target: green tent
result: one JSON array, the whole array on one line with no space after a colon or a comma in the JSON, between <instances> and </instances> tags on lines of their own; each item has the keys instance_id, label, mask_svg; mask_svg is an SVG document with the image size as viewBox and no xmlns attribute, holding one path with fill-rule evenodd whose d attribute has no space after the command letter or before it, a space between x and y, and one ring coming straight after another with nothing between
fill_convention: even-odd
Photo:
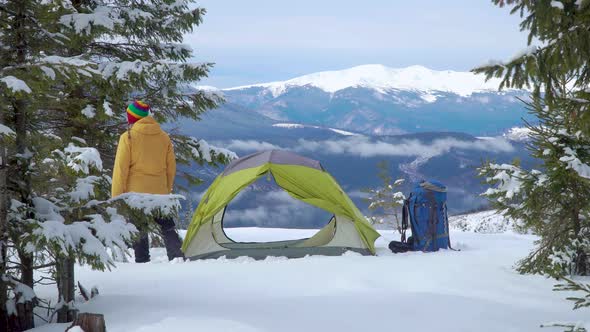
<instances>
[{"instance_id":1,"label":"green tent","mask_svg":"<svg viewBox=\"0 0 590 332\"><path fill-rule=\"evenodd\" d=\"M235 160L216 178L202 198L190 224L182 248L186 257L194 259L247 256L259 259L270 256L302 257L308 255L340 255L347 251L354 251L367 255L375 255L374 241L380 236L372 227L331 175L323 169L319 162L290 152L278 150L260 152ZM242 190L260 178L269 174L274 178L278 186L297 199L332 213L333 217L327 225L311 238L288 241L257 243L235 242L226 236L223 230L223 219L225 210L229 202Z\"/></svg>"}]
</instances>

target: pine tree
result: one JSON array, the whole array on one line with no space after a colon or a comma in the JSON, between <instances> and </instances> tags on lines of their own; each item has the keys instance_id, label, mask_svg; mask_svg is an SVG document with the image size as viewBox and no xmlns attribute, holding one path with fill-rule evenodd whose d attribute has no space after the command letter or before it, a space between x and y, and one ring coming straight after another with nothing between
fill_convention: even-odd
<instances>
[{"instance_id":1,"label":"pine tree","mask_svg":"<svg viewBox=\"0 0 590 332\"><path fill-rule=\"evenodd\" d=\"M31 105L30 95L34 92L24 80L32 78L31 66L29 62L32 55L40 52L39 46L43 37L53 41L57 38L41 27L42 23L33 18L41 13L42 8L31 1L1 1L0 6L0 21L2 25L2 31L0 35L0 80L3 84L0 99L4 123L13 128L15 135L15 145L8 151L7 162L10 167L4 174L11 192L12 199L16 199L32 209L31 196L32 192L29 169L28 131L28 115ZM26 291L18 292L14 290L32 290L33 284L33 256L22 246L14 246L10 251L16 252L20 265L18 279L4 274L1 279L14 291L17 305L18 320L10 325L16 329L25 329L33 327L33 304L34 298L25 295L32 292ZM10 216L6 216L9 220L4 223L10 227L7 231L9 235L15 233L13 225L17 223L10 221ZM7 312L8 301L1 309ZM28 220L31 215L26 215L23 219ZM22 221L17 227L26 224ZM3 294L3 298L8 297Z\"/></svg>"},{"instance_id":2,"label":"pine tree","mask_svg":"<svg viewBox=\"0 0 590 332\"><path fill-rule=\"evenodd\" d=\"M492 187L485 193L506 216L522 220L522 226L533 231L540 236L535 250L519 263L519 271L523 273L537 273L555 275L571 274L590 275L590 113L587 108L590 103L590 66L590 0L537 1L529 0L492 0L498 6L513 5L512 13L520 13L522 18L521 29L529 31L528 48L507 62L494 61L473 71L486 74L488 78L502 77L501 88L519 88L528 87L532 90L531 99L527 103L530 112L538 117L540 123L528 125L532 133L532 140L529 147L533 156L541 160L540 170L526 170L516 165L503 165L489 164L482 166L481 173ZM534 40L540 41L542 46L531 46Z\"/></svg>"},{"instance_id":3,"label":"pine tree","mask_svg":"<svg viewBox=\"0 0 590 332\"><path fill-rule=\"evenodd\" d=\"M573 311L584 308L590 308L590 284L584 284L580 281L577 281L563 276L560 280L564 283L558 284L554 287L554 291L563 291L571 293L576 292L581 295L569 295L566 299L574 303ZM571 323L564 322L543 324L542 327L561 327L566 328L565 332L586 332L590 331L590 321Z\"/></svg>"},{"instance_id":4,"label":"pine tree","mask_svg":"<svg viewBox=\"0 0 590 332\"><path fill-rule=\"evenodd\" d=\"M14 132L4 125L4 112L0 112L0 304L5 304L8 300L8 288L5 276L7 273L7 264L8 224L7 220L9 199L8 200L7 177L7 148L6 150L8 136ZM8 315L6 309L0 309L0 326L9 326Z\"/></svg>"},{"instance_id":5,"label":"pine tree","mask_svg":"<svg viewBox=\"0 0 590 332\"><path fill-rule=\"evenodd\" d=\"M127 128L123 113L128 103L137 97L151 104L155 117L162 123L173 122L183 118L198 119L200 114L222 101L220 96L201 91L189 94L186 87L206 75L211 63L188 63L193 53L188 46L181 44L183 35L201 23L205 9L191 7L192 0L117 1L112 0L0 0L0 6L0 119L0 123L14 130L14 139L10 139L6 155L7 168L0 168L0 199L10 200L9 213L0 222L0 231L7 225L6 233L9 237L8 255L17 254L19 273L0 272L8 287L0 296L8 301L6 306L0 306L0 318L9 316L8 304L18 304L18 322L11 325L12 329L21 330L33 327L33 306L39 303L34 294L33 270L37 267L49 267L57 280L61 302L58 317L60 321L71 320L74 308L72 304L74 288L73 265L75 261L100 269L106 268L113 263L105 250L124 247L131 230L121 225L123 218L111 205L119 203L109 200L109 176L118 137ZM206 163L213 165L226 162L235 155L226 150L209 146L205 141L175 133L173 139L179 164ZM139 204L130 210L148 220L148 216L162 211L148 211ZM57 237L43 230L53 226L63 229L64 237ZM105 227L115 227L116 238L100 237ZM2 196L2 178L7 180L8 195ZM163 202L165 213L172 213L169 203ZM67 234L77 236L77 241L65 241ZM199 181L189 174L185 174L191 184Z\"/></svg>"},{"instance_id":6,"label":"pine tree","mask_svg":"<svg viewBox=\"0 0 590 332\"><path fill-rule=\"evenodd\" d=\"M369 196L365 201L369 204L368 209L375 214L368 219L373 223L385 223L391 226L401 234L405 234L402 229L399 217L405 198L404 193L394 190L404 183L404 179L399 179L394 181L390 174L390 167L387 161L382 161L377 164L379 178L382 182L382 186L378 188L365 190Z\"/></svg>"}]
</instances>

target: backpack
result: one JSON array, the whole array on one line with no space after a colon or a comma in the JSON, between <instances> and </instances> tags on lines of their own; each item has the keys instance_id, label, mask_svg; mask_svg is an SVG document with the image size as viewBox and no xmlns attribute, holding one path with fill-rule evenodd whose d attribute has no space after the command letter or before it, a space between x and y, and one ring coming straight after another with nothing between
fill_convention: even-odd
<instances>
[{"instance_id":1,"label":"backpack","mask_svg":"<svg viewBox=\"0 0 590 332\"><path fill-rule=\"evenodd\" d=\"M446 188L443 184L435 181L420 181L414 188L404 203L402 211L402 233L401 242L397 241L393 241L388 245L393 252L418 251L430 252L442 249L452 249L450 245L449 230L446 202L447 197ZM409 223L413 235L407 239L405 234Z\"/></svg>"}]
</instances>

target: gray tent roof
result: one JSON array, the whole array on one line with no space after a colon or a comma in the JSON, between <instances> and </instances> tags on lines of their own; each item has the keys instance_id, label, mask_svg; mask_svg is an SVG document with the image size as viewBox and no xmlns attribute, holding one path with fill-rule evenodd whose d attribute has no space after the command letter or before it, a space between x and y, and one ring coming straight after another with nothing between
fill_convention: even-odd
<instances>
[{"instance_id":1,"label":"gray tent roof","mask_svg":"<svg viewBox=\"0 0 590 332\"><path fill-rule=\"evenodd\" d=\"M260 166L267 163L270 163L286 165L296 165L308 167L320 170L324 170L320 163L321 162L304 157L288 151L280 150L267 150L248 155L233 161L227 166L223 173L224 177L228 175L241 170Z\"/></svg>"}]
</instances>

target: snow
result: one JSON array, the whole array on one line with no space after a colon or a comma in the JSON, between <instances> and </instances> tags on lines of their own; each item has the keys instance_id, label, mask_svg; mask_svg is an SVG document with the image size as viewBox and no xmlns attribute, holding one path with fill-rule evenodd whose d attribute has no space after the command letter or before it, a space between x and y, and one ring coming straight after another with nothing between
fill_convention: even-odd
<instances>
[{"instance_id":1,"label":"snow","mask_svg":"<svg viewBox=\"0 0 590 332\"><path fill-rule=\"evenodd\" d=\"M525 56L529 56L539 50L539 46L535 45L530 45L525 48L515 53L508 61L509 62L511 62L521 58Z\"/></svg>"},{"instance_id":2,"label":"snow","mask_svg":"<svg viewBox=\"0 0 590 332\"><path fill-rule=\"evenodd\" d=\"M51 220L63 223L65 220L61 214L59 208L55 204L44 198L40 197L34 197L32 200L35 208L35 212L38 218L42 220ZM17 208L23 205L22 203L18 203L17 205L12 208ZM16 200L12 202L17 203Z\"/></svg>"},{"instance_id":3,"label":"snow","mask_svg":"<svg viewBox=\"0 0 590 332\"><path fill-rule=\"evenodd\" d=\"M342 130L338 129L330 128L328 128L329 130L342 135L347 136L360 136L362 135L358 134Z\"/></svg>"},{"instance_id":4,"label":"snow","mask_svg":"<svg viewBox=\"0 0 590 332\"><path fill-rule=\"evenodd\" d=\"M194 88L198 90L207 91L211 91L218 92L222 91L218 88L213 86L203 85L195 85Z\"/></svg>"},{"instance_id":5,"label":"snow","mask_svg":"<svg viewBox=\"0 0 590 332\"><path fill-rule=\"evenodd\" d=\"M58 56L52 55L54 56L47 56L43 58L41 62L54 65L70 66L79 67L89 67L92 63L83 59L79 56L71 57L64 57ZM91 68L86 68L89 70Z\"/></svg>"},{"instance_id":6,"label":"snow","mask_svg":"<svg viewBox=\"0 0 590 332\"><path fill-rule=\"evenodd\" d=\"M111 104L107 101L105 100L103 103L103 108L106 115L111 117L114 116L114 112L112 111Z\"/></svg>"},{"instance_id":7,"label":"snow","mask_svg":"<svg viewBox=\"0 0 590 332\"><path fill-rule=\"evenodd\" d=\"M522 182L523 174L521 168L508 164L497 165L499 164L490 164L489 167L497 173L487 181L497 180L497 188L488 188L483 195L486 196L502 193L505 197L500 197L500 201L511 200L515 195L519 194L522 188Z\"/></svg>"},{"instance_id":8,"label":"snow","mask_svg":"<svg viewBox=\"0 0 590 332\"><path fill-rule=\"evenodd\" d=\"M65 15L60 18L60 23L67 26L72 26L78 34L90 34L92 26L101 26L106 28L112 30L117 23L121 23L121 21L112 17L113 9L106 6L97 6L92 13L80 13Z\"/></svg>"},{"instance_id":9,"label":"snow","mask_svg":"<svg viewBox=\"0 0 590 332\"><path fill-rule=\"evenodd\" d=\"M236 159L239 157L236 153L225 148L218 147L210 144L203 139L196 140L198 139L193 138L193 143L198 144L199 148L197 149L193 149L192 154L197 158L201 158L208 162L212 162L213 158L212 154L219 155L224 155L230 160Z\"/></svg>"},{"instance_id":10,"label":"snow","mask_svg":"<svg viewBox=\"0 0 590 332\"><path fill-rule=\"evenodd\" d=\"M488 234L512 232L516 232L515 227L517 223L513 220L508 219L494 211L490 210L491 211L484 211L470 214L458 215L449 217L449 227L457 230Z\"/></svg>"},{"instance_id":11,"label":"snow","mask_svg":"<svg viewBox=\"0 0 590 332\"><path fill-rule=\"evenodd\" d=\"M87 145L87 141L84 139L80 137L74 136L72 136L71 139L73 141L75 141L82 144Z\"/></svg>"},{"instance_id":12,"label":"snow","mask_svg":"<svg viewBox=\"0 0 590 332\"><path fill-rule=\"evenodd\" d=\"M193 88L197 90L200 94L209 98L216 99L222 99L224 98L224 94L222 90L218 88L213 86L201 85L192 85Z\"/></svg>"},{"instance_id":13,"label":"snow","mask_svg":"<svg viewBox=\"0 0 590 332\"><path fill-rule=\"evenodd\" d=\"M557 8L563 10L564 8L564 6L562 2L558 1L551 1L550 5L555 8Z\"/></svg>"},{"instance_id":14,"label":"snow","mask_svg":"<svg viewBox=\"0 0 590 332\"><path fill-rule=\"evenodd\" d=\"M127 246L125 243L126 240L131 238L132 236L137 230L133 224L127 222L124 217L118 214L114 208L108 208L107 212L110 218L110 222L105 221L102 215L97 214L88 216L91 218L90 226L94 231L93 235L103 243L107 247L112 249L117 248L126 248Z\"/></svg>"},{"instance_id":15,"label":"snow","mask_svg":"<svg viewBox=\"0 0 590 332\"><path fill-rule=\"evenodd\" d=\"M90 170L90 167L94 167L98 170L102 170L102 159L100 158L100 154L98 150L94 148L84 147L79 147L74 145L70 143L64 150L67 156L68 167L72 168L75 172L82 172L85 174L89 174Z\"/></svg>"},{"instance_id":16,"label":"snow","mask_svg":"<svg viewBox=\"0 0 590 332\"><path fill-rule=\"evenodd\" d=\"M305 128L305 125L292 123L279 123L271 125L274 127L285 128L291 129L298 128Z\"/></svg>"},{"instance_id":17,"label":"snow","mask_svg":"<svg viewBox=\"0 0 590 332\"><path fill-rule=\"evenodd\" d=\"M168 72L169 75L175 77L183 77L185 70L193 68L196 69L205 69L209 65L205 63L178 63L166 60L153 61L149 62L145 61L136 60L134 61L123 61L119 62L111 61L104 61L99 64L98 68L98 72L102 74L105 78L109 78L113 77L119 80L126 80L135 75L139 75L146 72L152 73L155 72Z\"/></svg>"},{"instance_id":18,"label":"snow","mask_svg":"<svg viewBox=\"0 0 590 332\"><path fill-rule=\"evenodd\" d=\"M55 80L56 78L56 74L54 70L52 68L44 66L41 66L40 68L46 76L52 80Z\"/></svg>"},{"instance_id":19,"label":"snow","mask_svg":"<svg viewBox=\"0 0 590 332\"><path fill-rule=\"evenodd\" d=\"M331 128L326 128L319 126L298 124L296 123L276 123L272 125L273 127L291 129L313 128L316 129L326 129L344 136L363 136L360 134L351 132L339 129Z\"/></svg>"},{"instance_id":20,"label":"snow","mask_svg":"<svg viewBox=\"0 0 590 332\"><path fill-rule=\"evenodd\" d=\"M432 103L436 101L437 100L437 96L432 94L427 93L420 96L421 98L422 99L428 103Z\"/></svg>"},{"instance_id":21,"label":"snow","mask_svg":"<svg viewBox=\"0 0 590 332\"><path fill-rule=\"evenodd\" d=\"M90 223L86 222L76 222L69 224L64 224L63 222L55 220L47 220L38 224L40 228L36 228L32 233L36 236L42 238L60 248L61 252L69 252L81 247L85 254L99 258L101 262L110 262L111 258L107 252L103 244L94 235L94 229ZM110 224L105 225L110 226Z\"/></svg>"},{"instance_id":22,"label":"snow","mask_svg":"<svg viewBox=\"0 0 590 332\"><path fill-rule=\"evenodd\" d=\"M0 82L2 82L6 84L8 89L12 90L13 92L17 92L32 93L32 91L24 81L17 78L13 76L5 76L0 79Z\"/></svg>"},{"instance_id":23,"label":"snow","mask_svg":"<svg viewBox=\"0 0 590 332\"><path fill-rule=\"evenodd\" d=\"M17 315L18 313L14 299L11 299L6 302L6 310L8 315Z\"/></svg>"},{"instance_id":24,"label":"snow","mask_svg":"<svg viewBox=\"0 0 590 332\"><path fill-rule=\"evenodd\" d=\"M530 45L520 50L514 54L508 59L510 60L504 61L495 59L491 59L487 61L478 67L480 67L507 66L505 65L521 58L525 56L529 56L538 51L541 48L537 45Z\"/></svg>"},{"instance_id":25,"label":"snow","mask_svg":"<svg viewBox=\"0 0 590 332\"><path fill-rule=\"evenodd\" d=\"M15 132L10 128L2 124L0 124L0 135L12 136L15 135Z\"/></svg>"},{"instance_id":26,"label":"snow","mask_svg":"<svg viewBox=\"0 0 590 332\"><path fill-rule=\"evenodd\" d=\"M469 96L475 92L490 91L497 91L500 83L499 79L494 78L486 82L484 75L477 75L470 72L460 72L447 70L443 71L432 70L422 66L412 66L405 68L391 68L377 64L359 66L339 71L328 71L315 73L283 81L236 87L226 90L237 90L255 87L269 88L275 98L285 92L289 87L300 86L312 86L331 93L351 87L364 87L383 92L390 90L409 90L422 92L422 98L427 102L434 102L437 95L430 92L438 91L454 93L461 96Z\"/></svg>"},{"instance_id":27,"label":"snow","mask_svg":"<svg viewBox=\"0 0 590 332\"><path fill-rule=\"evenodd\" d=\"M394 255L387 248L388 241L400 238L391 231L381 231L383 237L376 242L378 257L367 257L349 253L339 257L312 256L300 259L272 258L260 261L244 258L168 263L163 248L151 248L152 262L144 264L120 263L110 272L91 271L88 267L76 266L76 275L82 284L98 285L102 293L90 301L76 304L81 312L104 313L108 332L192 331L196 329L209 332L234 331L242 332L283 331L401 331L538 331L540 324L549 321L583 321L588 315L584 310L572 311L570 302L561 293L552 291L554 280L539 276L517 274L512 267L533 248L534 236L515 234L483 234L451 230L452 243L459 251L444 250L434 253L414 252ZM309 236L318 230L235 228L226 230L230 237L247 241L266 241ZM65 331L66 324L53 324L37 327L34 332ZM37 296L55 298L53 286L39 286Z\"/></svg>"},{"instance_id":28,"label":"snow","mask_svg":"<svg viewBox=\"0 0 590 332\"><path fill-rule=\"evenodd\" d=\"M42 242L48 242L57 247L63 252L69 252L79 248L86 254L97 258L105 264L111 265L113 262L107 248L113 253L117 248L126 248L125 241L128 241L133 233L137 231L135 227L129 223L112 208L106 209L110 217L110 222L106 222L101 215L88 215L89 221L76 221L66 224L64 219L60 212L59 208L53 203L41 197L35 197L33 200L36 214L41 221L33 231L32 234Z\"/></svg>"},{"instance_id":29,"label":"snow","mask_svg":"<svg viewBox=\"0 0 590 332\"><path fill-rule=\"evenodd\" d=\"M93 118L96 116L96 110L94 106L92 105L88 105L83 109L82 109L81 113L88 118L92 119Z\"/></svg>"},{"instance_id":30,"label":"snow","mask_svg":"<svg viewBox=\"0 0 590 332\"><path fill-rule=\"evenodd\" d=\"M67 331L70 332L86 332L79 326L75 326L71 328Z\"/></svg>"},{"instance_id":31,"label":"snow","mask_svg":"<svg viewBox=\"0 0 590 332\"><path fill-rule=\"evenodd\" d=\"M524 127L515 127L511 128L505 133L503 135L506 139L517 142L524 142L529 141L531 137L532 131L530 128Z\"/></svg>"},{"instance_id":32,"label":"snow","mask_svg":"<svg viewBox=\"0 0 590 332\"><path fill-rule=\"evenodd\" d=\"M94 188L95 183L101 179L96 176L90 176L82 178L76 178L76 185L75 189L68 194L73 202L78 202L87 200L94 196L95 192L95 186Z\"/></svg>"},{"instance_id":33,"label":"snow","mask_svg":"<svg viewBox=\"0 0 590 332\"><path fill-rule=\"evenodd\" d=\"M144 66L148 64L138 60L134 61L112 62L105 62L101 63L99 69L104 77L108 77L115 76L119 80L124 80L128 79L130 73L139 74L144 70Z\"/></svg>"},{"instance_id":34,"label":"snow","mask_svg":"<svg viewBox=\"0 0 590 332\"><path fill-rule=\"evenodd\" d=\"M582 162L577 156L576 152L567 146L564 150L565 156L561 157L560 161L567 163L567 168L576 171L580 176L585 178L590 179L590 166Z\"/></svg>"},{"instance_id":35,"label":"snow","mask_svg":"<svg viewBox=\"0 0 590 332\"><path fill-rule=\"evenodd\" d=\"M169 215L176 211L180 208L180 200L184 200L186 198L181 195L169 195L153 194L129 192L122 194L111 199L113 201L122 200L129 206L134 209L141 210L144 214L149 215L156 213L159 211L165 215Z\"/></svg>"},{"instance_id":36,"label":"snow","mask_svg":"<svg viewBox=\"0 0 590 332\"><path fill-rule=\"evenodd\" d=\"M37 297L33 289L30 287L26 285L15 280L11 281L17 285L14 288L14 292L21 295L19 299L18 303L23 303L28 301L32 301L33 299Z\"/></svg>"}]
</instances>

